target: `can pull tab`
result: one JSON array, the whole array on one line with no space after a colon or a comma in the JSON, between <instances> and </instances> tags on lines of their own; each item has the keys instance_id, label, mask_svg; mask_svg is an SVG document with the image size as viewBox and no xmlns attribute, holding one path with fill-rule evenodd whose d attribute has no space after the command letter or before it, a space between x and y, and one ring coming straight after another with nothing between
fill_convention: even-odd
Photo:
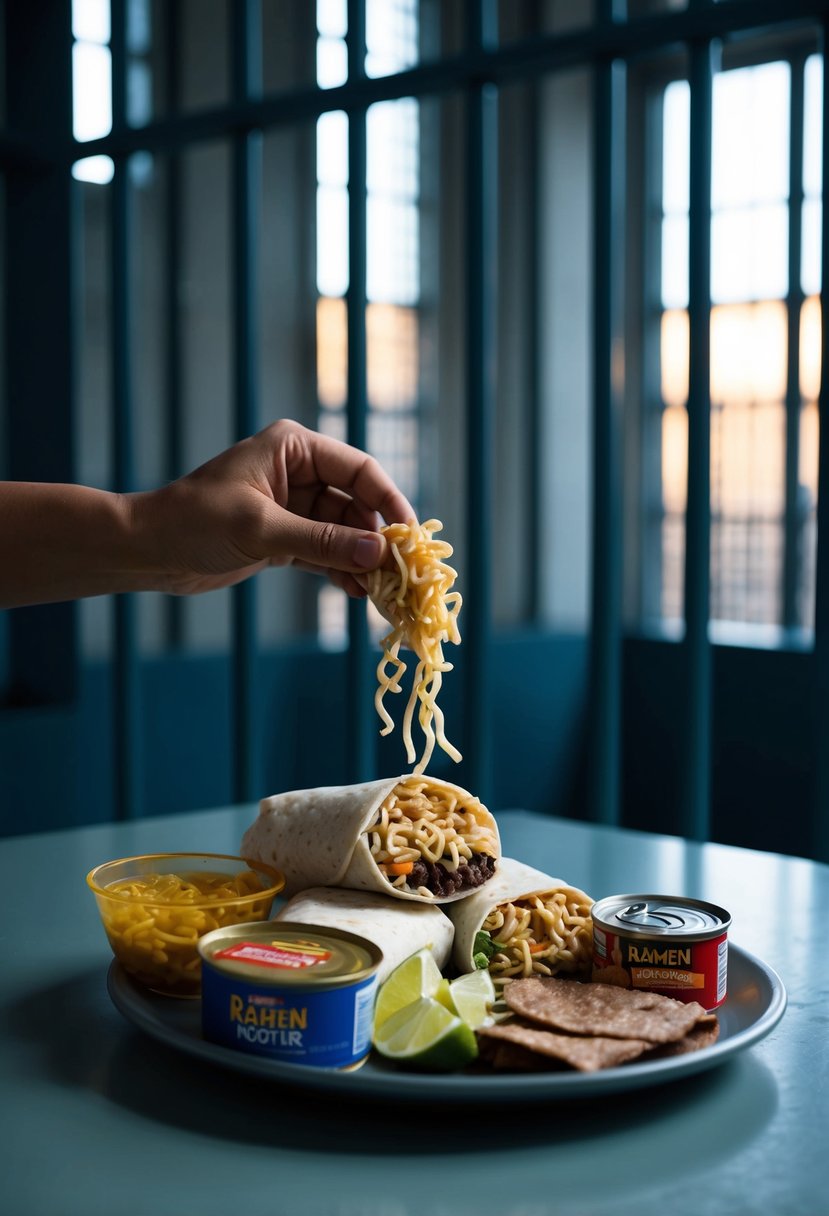
<instances>
[{"instance_id":1,"label":"can pull tab","mask_svg":"<svg viewBox=\"0 0 829 1216\"><path fill-rule=\"evenodd\" d=\"M684 918L677 914L658 910L652 907L646 902L638 902L630 905L617 914L617 918L620 922L642 926L661 927L670 927L684 924Z\"/></svg>"}]
</instances>

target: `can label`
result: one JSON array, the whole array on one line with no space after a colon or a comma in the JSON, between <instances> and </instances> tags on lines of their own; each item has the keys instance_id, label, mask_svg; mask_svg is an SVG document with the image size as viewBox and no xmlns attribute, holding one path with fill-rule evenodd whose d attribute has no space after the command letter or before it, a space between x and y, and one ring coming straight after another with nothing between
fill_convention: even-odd
<instances>
[{"instance_id":1,"label":"can label","mask_svg":"<svg viewBox=\"0 0 829 1216\"><path fill-rule=\"evenodd\" d=\"M316 966L331 959L331 952L326 950L305 945L301 947L286 942L274 941L267 943L241 941L225 949L216 952L212 958L236 960L256 966L284 970L297 970Z\"/></svg>"},{"instance_id":2,"label":"can label","mask_svg":"<svg viewBox=\"0 0 829 1216\"><path fill-rule=\"evenodd\" d=\"M611 932L594 925L593 967L601 979L635 989L651 991L686 1001L696 1001L709 1011L721 1004L726 997L727 955L727 933L699 941L685 941L675 938L650 938L640 935L629 937Z\"/></svg>"},{"instance_id":3,"label":"can label","mask_svg":"<svg viewBox=\"0 0 829 1216\"><path fill-rule=\"evenodd\" d=\"M278 983L259 986L253 981L222 972L206 963L203 967L202 986L202 1030L205 1038L220 1045L286 1062L333 1068L353 1068L366 1057L370 1049L373 1012L377 983L375 974L356 983L333 987L279 987Z\"/></svg>"}]
</instances>

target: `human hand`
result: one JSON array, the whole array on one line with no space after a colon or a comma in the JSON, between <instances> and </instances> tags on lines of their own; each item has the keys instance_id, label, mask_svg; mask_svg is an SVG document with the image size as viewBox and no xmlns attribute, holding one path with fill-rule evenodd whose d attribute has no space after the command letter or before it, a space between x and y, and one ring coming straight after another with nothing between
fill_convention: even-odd
<instances>
[{"instance_id":1,"label":"human hand","mask_svg":"<svg viewBox=\"0 0 829 1216\"><path fill-rule=\"evenodd\" d=\"M411 506L376 460L359 450L285 419L232 447L189 474L159 490L130 497L138 533L146 537L155 553L152 564L160 572L158 589L175 594L192 594L236 584L265 567L290 565L328 575L333 583L357 598L367 593L355 576L382 565L389 547L378 530L382 522L407 522L416 516Z\"/></svg>"}]
</instances>

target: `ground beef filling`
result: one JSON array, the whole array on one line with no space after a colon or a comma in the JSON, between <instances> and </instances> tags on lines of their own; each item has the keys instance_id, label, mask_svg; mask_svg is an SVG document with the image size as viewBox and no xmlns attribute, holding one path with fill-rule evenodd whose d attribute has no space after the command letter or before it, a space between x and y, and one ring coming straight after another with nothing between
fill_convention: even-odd
<instances>
[{"instance_id":1,"label":"ground beef filling","mask_svg":"<svg viewBox=\"0 0 829 1216\"><path fill-rule=\"evenodd\" d=\"M437 897L442 898L463 891L470 891L482 885L494 875L496 863L494 858L485 854L475 854L468 860L462 859L457 869L453 871L446 869L442 864L421 859L415 862L412 871L407 877L407 884L410 889L416 890L420 887L425 887Z\"/></svg>"}]
</instances>

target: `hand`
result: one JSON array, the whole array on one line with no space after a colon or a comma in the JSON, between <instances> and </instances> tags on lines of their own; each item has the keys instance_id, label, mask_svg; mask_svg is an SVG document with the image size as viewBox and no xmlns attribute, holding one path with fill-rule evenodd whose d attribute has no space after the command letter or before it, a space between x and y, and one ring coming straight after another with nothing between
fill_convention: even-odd
<instances>
[{"instance_id":1,"label":"hand","mask_svg":"<svg viewBox=\"0 0 829 1216\"><path fill-rule=\"evenodd\" d=\"M131 496L138 533L149 536L158 556L151 564L161 571L159 590L180 594L191 594L236 584L265 567L290 565L324 574L352 596L363 597L367 592L354 576L382 565L389 548L378 530L382 522L407 522L415 517L414 510L376 460L365 453L285 419L248 438L162 490Z\"/></svg>"}]
</instances>

